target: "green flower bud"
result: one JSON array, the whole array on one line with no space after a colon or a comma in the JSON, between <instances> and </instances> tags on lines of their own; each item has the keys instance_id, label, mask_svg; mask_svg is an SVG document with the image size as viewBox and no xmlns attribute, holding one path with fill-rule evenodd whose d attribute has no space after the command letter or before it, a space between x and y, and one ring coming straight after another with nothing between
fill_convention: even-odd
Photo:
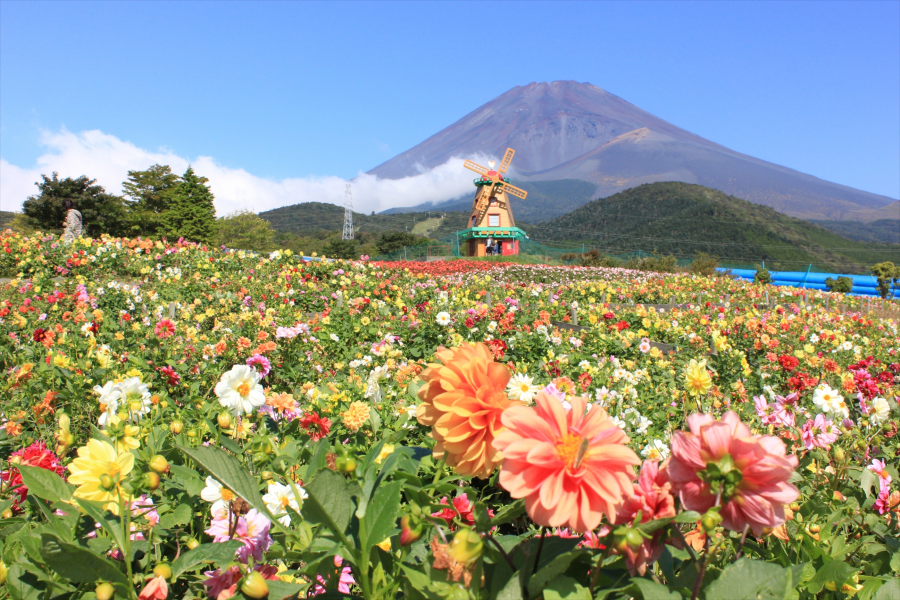
<instances>
[{"instance_id":1,"label":"green flower bud","mask_svg":"<svg viewBox=\"0 0 900 600\"><path fill-rule=\"evenodd\" d=\"M241 592L246 596L250 598L264 598L268 595L269 591L266 581L258 571L251 571L242 579L240 587Z\"/></svg>"},{"instance_id":2,"label":"green flower bud","mask_svg":"<svg viewBox=\"0 0 900 600\"><path fill-rule=\"evenodd\" d=\"M465 564L469 564L476 560L483 553L483 542L481 538L475 531L470 528L464 527L458 531L449 545L448 554L459 563Z\"/></svg>"},{"instance_id":3,"label":"green flower bud","mask_svg":"<svg viewBox=\"0 0 900 600\"><path fill-rule=\"evenodd\" d=\"M110 600L114 598L115 594L115 589L109 582L104 582L96 586L95 591L95 595L98 600Z\"/></svg>"},{"instance_id":4,"label":"green flower bud","mask_svg":"<svg viewBox=\"0 0 900 600\"><path fill-rule=\"evenodd\" d=\"M172 576L172 570L169 564L164 563L160 563L155 566L153 570L153 574L157 576L162 577L167 580L170 580Z\"/></svg>"}]
</instances>

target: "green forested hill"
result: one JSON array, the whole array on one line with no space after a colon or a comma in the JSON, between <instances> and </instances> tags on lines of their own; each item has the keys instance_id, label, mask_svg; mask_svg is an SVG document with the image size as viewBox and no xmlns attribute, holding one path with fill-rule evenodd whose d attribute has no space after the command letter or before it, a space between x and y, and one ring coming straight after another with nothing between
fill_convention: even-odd
<instances>
[{"instance_id":1,"label":"green forested hill","mask_svg":"<svg viewBox=\"0 0 900 600\"><path fill-rule=\"evenodd\" d=\"M309 202L279 208L259 213L259 216L269 221L276 231L307 235L324 231L339 231L343 230L344 208L336 205L316 202ZM383 231L411 231L423 222L445 216L441 222L434 220L430 223L428 229L439 225L442 230L454 230L464 228L467 214L459 212L430 211L393 214L377 214L367 215L354 212L353 218L354 228L357 233L379 233ZM415 232L435 238L432 231L420 231Z\"/></svg>"},{"instance_id":2,"label":"green forested hill","mask_svg":"<svg viewBox=\"0 0 900 600\"><path fill-rule=\"evenodd\" d=\"M0 230L6 228L12 221L14 217L15 213L6 211L0 211Z\"/></svg>"},{"instance_id":3,"label":"green forested hill","mask_svg":"<svg viewBox=\"0 0 900 600\"><path fill-rule=\"evenodd\" d=\"M529 234L534 241L581 243L607 254L619 254L640 251L674 255L686 258L703 252L719 257L723 263L750 264L766 260L768 265L787 270L805 270L810 263L819 268L843 272L863 272L872 264L887 260L900 261L900 245L865 243L851 240L809 222L784 215L768 207L752 203L703 186L674 182L664 182L642 185L587 204L572 212L534 227Z\"/></svg>"}]
</instances>

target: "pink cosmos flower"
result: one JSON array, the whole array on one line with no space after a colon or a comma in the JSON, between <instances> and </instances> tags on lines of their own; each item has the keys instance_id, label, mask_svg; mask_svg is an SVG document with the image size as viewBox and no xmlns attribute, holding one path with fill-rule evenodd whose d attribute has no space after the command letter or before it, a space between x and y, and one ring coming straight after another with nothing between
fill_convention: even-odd
<instances>
[{"instance_id":1,"label":"pink cosmos flower","mask_svg":"<svg viewBox=\"0 0 900 600\"><path fill-rule=\"evenodd\" d=\"M230 534L228 512L224 511L216 512L209 529L204 532L214 537L214 542L222 542L231 539L239 540L245 545L237 551L236 556L239 561L247 563L252 555L256 561L261 561L264 553L271 545L273 541L269 535L270 521L255 509L252 509L244 515L237 517L237 524L234 528L233 539Z\"/></svg>"},{"instance_id":2,"label":"pink cosmos flower","mask_svg":"<svg viewBox=\"0 0 900 600\"><path fill-rule=\"evenodd\" d=\"M339 556L335 556L334 561L335 567L341 569L340 577L338 587L338 592L345 594L350 594L350 586L356 583L349 566L345 566L341 567L343 563L343 559ZM317 575L317 583L311 593L312 596L320 595L326 593L326 581L321 575Z\"/></svg>"},{"instance_id":3,"label":"pink cosmos flower","mask_svg":"<svg viewBox=\"0 0 900 600\"><path fill-rule=\"evenodd\" d=\"M887 472L885 460L873 459L871 464L867 468L878 476L881 491L888 489L892 481L892 476Z\"/></svg>"},{"instance_id":4,"label":"pink cosmos flower","mask_svg":"<svg viewBox=\"0 0 900 600\"><path fill-rule=\"evenodd\" d=\"M722 507L720 512L725 528L741 532L748 524L757 536L762 535L763 529L777 526L785 521L784 505L799 498L799 490L788 482L799 462L794 455L786 455L784 442L774 437L766 435L753 435L735 412L729 411L718 422L712 415L695 413L688 418L689 432L676 431L671 444L671 456L665 470L675 492L679 494L682 504L686 509L704 512L719 503Z\"/></svg>"},{"instance_id":5,"label":"pink cosmos flower","mask_svg":"<svg viewBox=\"0 0 900 600\"><path fill-rule=\"evenodd\" d=\"M840 434L840 430L834 424L821 413L816 416L815 420L808 419L802 428L801 439L808 450L815 448L826 448L832 444Z\"/></svg>"},{"instance_id":6,"label":"pink cosmos flower","mask_svg":"<svg viewBox=\"0 0 900 600\"><path fill-rule=\"evenodd\" d=\"M261 378L264 378L271 370L271 366L270 362L266 357L259 354L255 354L247 360L246 364L258 372Z\"/></svg>"}]
</instances>

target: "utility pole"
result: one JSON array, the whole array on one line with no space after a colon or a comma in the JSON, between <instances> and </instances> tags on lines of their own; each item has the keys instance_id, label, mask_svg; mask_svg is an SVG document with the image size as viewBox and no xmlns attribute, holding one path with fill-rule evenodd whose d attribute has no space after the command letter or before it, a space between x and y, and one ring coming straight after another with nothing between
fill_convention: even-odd
<instances>
[{"instance_id":1,"label":"utility pole","mask_svg":"<svg viewBox=\"0 0 900 600\"><path fill-rule=\"evenodd\" d=\"M351 185L348 183L345 190L345 211L342 238L344 240L350 240L354 239L353 218L352 196L351 191Z\"/></svg>"}]
</instances>

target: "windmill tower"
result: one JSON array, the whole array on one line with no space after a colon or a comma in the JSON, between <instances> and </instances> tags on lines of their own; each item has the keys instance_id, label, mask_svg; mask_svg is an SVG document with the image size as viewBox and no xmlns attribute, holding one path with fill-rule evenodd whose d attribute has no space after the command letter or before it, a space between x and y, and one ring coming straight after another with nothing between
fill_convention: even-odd
<instances>
[{"instance_id":1,"label":"windmill tower","mask_svg":"<svg viewBox=\"0 0 900 600\"><path fill-rule=\"evenodd\" d=\"M514 196L524 200L527 196L527 192L512 185L503 175L508 170L515 152L512 148L508 148L498 170L494 170L495 161L488 162L490 169L468 160L463 165L481 176L473 181L477 189L467 229L458 233L459 241L466 240L466 256L486 256L488 249L487 244L488 240L494 241L499 250L499 254L510 255L518 254L520 240L526 237L524 231L516 227L509 197Z\"/></svg>"},{"instance_id":2,"label":"windmill tower","mask_svg":"<svg viewBox=\"0 0 900 600\"><path fill-rule=\"evenodd\" d=\"M353 219L353 212L351 186L348 182L345 191L345 209L342 239L345 240L351 240L354 238Z\"/></svg>"}]
</instances>

